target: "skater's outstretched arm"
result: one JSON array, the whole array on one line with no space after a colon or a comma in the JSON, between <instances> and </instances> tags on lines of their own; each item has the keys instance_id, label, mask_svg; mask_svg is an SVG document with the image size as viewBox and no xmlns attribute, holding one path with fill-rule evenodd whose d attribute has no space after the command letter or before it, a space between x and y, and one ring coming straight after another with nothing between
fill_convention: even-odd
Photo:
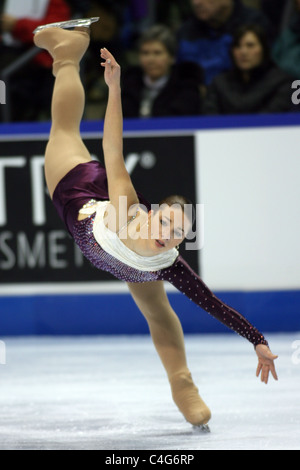
<instances>
[{"instance_id":1,"label":"skater's outstretched arm","mask_svg":"<svg viewBox=\"0 0 300 470\"><path fill-rule=\"evenodd\" d=\"M169 282L196 304L212 316L232 330L252 343L255 347L256 353L259 359L259 364L257 370L257 377L261 373L261 381L267 384L270 371L276 381L277 379L274 363L274 361L278 357L272 354L264 337L245 317L235 310L227 305L214 295L197 274L180 255L173 266L164 270L160 278Z\"/></svg>"},{"instance_id":2,"label":"skater's outstretched arm","mask_svg":"<svg viewBox=\"0 0 300 470\"><path fill-rule=\"evenodd\" d=\"M105 61L100 64L105 68L105 80L109 90L109 94L107 107L104 124L103 146L105 165L107 173L109 197L116 210L118 210L119 204L119 196L127 196L127 209L134 204L138 204L139 200L133 185L129 174L126 168L123 155L123 118L121 98L121 88L120 84L121 68L113 56L106 48L101 50L101 58Z\"/></svg>"}]
</instances>

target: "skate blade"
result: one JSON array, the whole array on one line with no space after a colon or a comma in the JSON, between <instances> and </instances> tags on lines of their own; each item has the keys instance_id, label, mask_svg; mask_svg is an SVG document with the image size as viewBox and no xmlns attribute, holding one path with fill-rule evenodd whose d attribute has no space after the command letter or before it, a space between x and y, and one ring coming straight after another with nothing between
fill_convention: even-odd
<instances>
[{"instance_id":1,"label":"skate blade","mask_svg":"<svg viewBox=\"0 0 300 470\"><path fill-rule=\"evenodd\" d=\"M199 426L193 425L193 430L197 433L211 433L211 431L208 425L206 424L204 425L197 425Z\"/></svg>"},{"instance_id":2,"label":"skate blade","mask_svg":"<svg viewBox=\"0 0 300 470\"><path fill-rule=\"evenodd\" d=\"M35 34L40 31L44 29L54 27L58 27L63 29L67 29L77 27L90 27L92 23L98 22L100 19L100 17L93 17L95 18L83 19L76 19L63 22L51 23L52 24L42 25L36 28L33 32Z\"/></svg>"}]
</instances>

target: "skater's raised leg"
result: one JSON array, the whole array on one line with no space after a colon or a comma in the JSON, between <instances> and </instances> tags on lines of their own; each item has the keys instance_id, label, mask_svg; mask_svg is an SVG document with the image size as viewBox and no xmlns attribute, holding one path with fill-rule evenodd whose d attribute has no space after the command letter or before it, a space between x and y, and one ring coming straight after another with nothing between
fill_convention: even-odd
<instances>
[{"instance_id":1,"label":"skater's raised leg","mask_svg":"<svg viewBox=\"0 0 300 470\"><path fill-rule=\"evenodd\" d=\"M53 58L53 73L56 78L52 101L52 126L50 136L45 155L45 175L51 198L57 185L64 176L78 164L91 161L91 156L80 136L80 125L84 110L85 100L85 94L79 74L80 62L90 44L90 36L87 29L71 31L58 28L47 28L37 33L33 39L37 46L47 50Z\"/></svg>"}]
</instances>

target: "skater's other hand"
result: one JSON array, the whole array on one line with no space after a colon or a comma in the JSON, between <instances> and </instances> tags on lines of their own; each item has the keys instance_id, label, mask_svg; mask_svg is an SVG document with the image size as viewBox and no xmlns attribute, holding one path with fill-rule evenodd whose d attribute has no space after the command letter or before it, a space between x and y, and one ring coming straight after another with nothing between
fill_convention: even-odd
<instances>
[{"instance_id":1,"label":"skater's other hand","mask_svg":"<svg viewBox=\"0 0 300 470\"><path fill-rule=\"evenodd\" d=\"M259 361L258 367L257 368L256 375L258 378L261 372L261 381L267 385L270 371L273 376L275 380L278 380L277 374L275 368L274 361L279 357L274 355L273 355L268 346L259 344L261 345L256 346L256 351Z\"/></svg>"},{"instance_id":2,"label":"skater's other hand","mask_svg":"<svg viewBox=\"0 0 300 470\"><path fill-rule=\"evenodd\" d=\"M108 86L108 87L116 85L120 85L121 69L120 65L117 63L113 55L105 48L104 48L100 50L101 54L101 58L106 61L101 63L101 66L105 68L105 72L104 75L105 81Z\"/></svg>"}]
</instances>

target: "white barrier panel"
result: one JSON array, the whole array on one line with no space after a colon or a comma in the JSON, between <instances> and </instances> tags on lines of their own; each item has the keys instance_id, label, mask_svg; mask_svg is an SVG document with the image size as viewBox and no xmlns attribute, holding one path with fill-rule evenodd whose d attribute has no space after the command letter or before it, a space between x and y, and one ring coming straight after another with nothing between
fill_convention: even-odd
<instances>
[{"instance_id":1,"label":"white barrier panel","mask_svg":"<svg viewBox=\"0 0 300 470\"><path fill-rule=\"evenodd\" d=\"M197 149L197 177L201 202L205 207L205 241L204 248L201 252L201 264L203 279L213 288L219 290L256 290L297 289L300 285L300 250L299 246L300 234L300 133L297 127L257 128L201 131L197 133L196 145Z\"/></svg>"}]
</instances>

